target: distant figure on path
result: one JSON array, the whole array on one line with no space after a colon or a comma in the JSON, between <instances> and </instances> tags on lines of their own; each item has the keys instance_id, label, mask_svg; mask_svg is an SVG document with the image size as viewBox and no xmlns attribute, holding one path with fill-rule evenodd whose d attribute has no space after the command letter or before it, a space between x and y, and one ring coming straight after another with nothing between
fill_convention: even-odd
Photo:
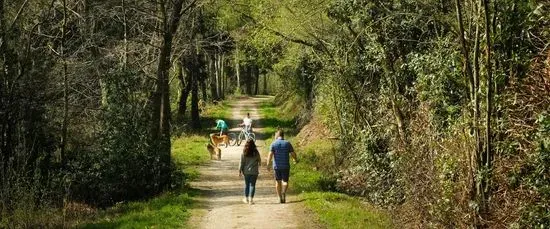
<instances>
[{"instance_id":1,"label":"distant figure on path","mask_svg":"<svg viewBox=\"0 0 550 229\"><path fill-rule=\"evenodd\" d=\"M267 164L267 169L270 170L269 164L273 158L273 168L275 173L275 177L276 183L275 185L277 194L279 198L280 203L286 203L286 193L288 186L289 175L290 169L290 165L289 161L291 155L297 164L298 160L296 154L290 142L284 140L284 133L281 129L276 132L275 136L276 140L271 144Z\"/></svg>"},{"instance_id":2,"label":"distant figure on path","mask_svg":"<svg viewBox=\"0 0 550 229\"><path fill-rule=\"evenodd\" d=\"M228 131L229 129L225 121L224 121L220 119L216 120L216 129L219 129L220 131L218 135L218 133L214 133L210 134L210 139L213 146L217 147L218 145L219 144L223 142L224 143L226 148L228 147L229 143Z\"/></svg>"},{"instance_id":3,"label":"distant figure on path","mask_svg":"<svg viewBox=\"0 0 550 229\"><path fill-rule=\"evenodd\" d=\"M252 119L250 117L250 113L247 113L247 116L244 118L242 123L238 125L244 127L247 132L252 132Z\"/></svg>"},{"instance_id":4,"label":"distant figure on path","mask_svg":"<svg viewBox=\"0 0 550 229\"><path fill-rule=\"evenodd\" d=\"M220 133L219 136L227 135L228 134L228 130L229 130L228 126L224 120L219 119L217 120L216 121L216 129L220 129Z\"/></svg>"},{"instance_id":5,"label":"distant figure on path","mask_svg":"<svg viewBox=\"0 0 550 229\"><path fill-rule=\"evenodd\" d=\"M245 144L243 152L241 156L239 167L239 175L240 177L244 176L245 185L244 192L245 197L243 199L243 203L254 204L253 200L255 192L255 185L258 177L259 171L259 167L261 164L261 158L256 146L253 140L249 139Z\"/></svg>"}]
</instances>

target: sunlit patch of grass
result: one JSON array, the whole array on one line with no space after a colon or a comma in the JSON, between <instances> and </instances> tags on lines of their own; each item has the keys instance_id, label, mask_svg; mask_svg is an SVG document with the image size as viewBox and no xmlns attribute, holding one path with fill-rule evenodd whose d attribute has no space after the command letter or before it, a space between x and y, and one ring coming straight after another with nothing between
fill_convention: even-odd
<instances>
[{"instance_id":1,"label":"sunlit patch of grass","mask_svg":"<svg viewBox=\"0 0 550 229\"><path fill-rule=\"evenodd\" d=\"M156 227L163 228L182 228L185 224L186 220L189 216L188 208L191 204L191 199L188 193L174 192L169 192L147 201L125 203L117 205L104 212L100 220L94 223L81 226L80 228L152 228Z\"/></svg>"},{"instance_id":2,"label":"sunlit patch of grass","mask_svg":"<svg viewBox=\"0 0 550 229\"><path fill-rule=\"evenodd\" d=\"M259 111L262 117L260 121L264 129L264 135L271 136L275 133L278 128L282 128L287 132L287 136L296 134L295 126L295 122L294 118L295 114L285 112L278 107L271 99L270 101L266 101L260 104L260 108Z\"/></svg>"},{"instance_id":3,"label":"sunlit patch of grass","mask_svg":"<svg viewBox=\"0 0 550 229\"><path fill-rule=\"evenodd\" d=\"M307 207L314 211L324 225L330 228L392 228L390 217L384 213L362 202L359 198L349 196L345 194L327 191L323 191L329 189L333 181L325 176L314 168L310 159L304 158L303 162L293 165L291 172L290 186L292 191L300 193L299 198L305 200Z\"/></svg>"},{"instance_id":4,"label":"sunlit patch of grass","mask_svg":"<svg viewBox=\"0 0 550 229\"><path fill-rule=\"evenodd\" d=\"M311 166L300 162L292 166L291 172L290 187L292 187L292 191L297 192L302 192L319 191L321 190L320 183L322 176L320 172L313 170Z\"/></svg>"},{"instance_id":5,"label":"sunlit patch of grass","mask_svg":"<svg viewBox=\"0 0 550 229\"><path fill-rule=\"evenodd\" d=\"M196 168L197 165L202 165L210 160L210 156L206 148L206 144L208 144L208 138L205 136L195 135L191 135L193 136L182 137L172 140L172 158L174 162L178 167L178 168L182 168L183 172L185 173L188 180L193 180L198 178L199 174Z\"/></svg>"},{"instance_id":6,"label":"sunlit patch of grass","mask_svg":"<svg viewBox=\"0 0 550 229\"><path fill-rule=\"evenodd\" d=\"M198 165L203 164L209 161L210 159L208 152L206 150L206 145L209 141L207 136L194 135L186 137L181 137L173 140L172 145L172 157L175 162L180 164L184 166L191 165Z\"/></svg>"},{"instance_id":7,"label":"sunlit patch of grass","mask_svg":"<svg viewBox=\"0 0 550 229\"><path fill-rule=\"evenodd\" d=\"M326 174L323 174L318 168L322 167L325 168L331 166L333 162L331 153L333 152L333 146L328 142L321 140L316 140L307 145L300 147L295 147L296 152L300 159L300 163L295 164L291 170L292 178L290 181L294 191L298 192L321 191L334 191L334 180Z\"/></svg>"},{"instance_id":8,"label":"sunlit patch of grass","mask_svg":"<svg viewBox=\"0 0 550 229\"><path fill-rule=\"evenodd\" d=\"M374 229L381 228L392 228L390 217L362 202L358 199L344 194L331 192L308 192L300 195L305 201L307 206L313 210L319 217L323 224L324 224L329 228L370 228Z\"/></svg>"},{"instance_id":9,"label":"sunlit patch of grass","mask_svg":"<svg viewBox=\"0 0 550 229\"><path fill-rule=\"evenodd\" d=\"M205 111L200 115L203 117L209 119L221 119L230 117L231 113L231 110L230 105L231 101L226 100L222 100L224 101L221 101L216 104L208 104L205 109Z\"/></svg>"}]
</instances>

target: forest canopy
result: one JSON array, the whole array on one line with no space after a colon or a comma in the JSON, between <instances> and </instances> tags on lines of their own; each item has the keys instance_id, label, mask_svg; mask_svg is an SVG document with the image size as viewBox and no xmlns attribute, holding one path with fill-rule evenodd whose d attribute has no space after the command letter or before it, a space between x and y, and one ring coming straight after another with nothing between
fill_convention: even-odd
<instances>
[{"instance_id":1,"label":"forest canopy","mask_svg":"<svg viewBox=\"0 0 550 229\"><path fill-rule=\"evenodd\" d=\"M174 165L171 159L171 138L206 129L201 112L202 107L236 95L272 94L281 100L295 98L300 104L297 129L316 118L338 138L338 157L320 170L333 181L330 190L363 197L370 202L390 211L396 224L414 228L517 227L545 228L550 226L550 65L550 2L539 0L386 0L154 0L0 0L0 208L2 219L9 219L19 209L60 208L67 202L81 202L97 207L109 207L118 202L148 198L176 186Z\"/></svg>"}]
</instances>

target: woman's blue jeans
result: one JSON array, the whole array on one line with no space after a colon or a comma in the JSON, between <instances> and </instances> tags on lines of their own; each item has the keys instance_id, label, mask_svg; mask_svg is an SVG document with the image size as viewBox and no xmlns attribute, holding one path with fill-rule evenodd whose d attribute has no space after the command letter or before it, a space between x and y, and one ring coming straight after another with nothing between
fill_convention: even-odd
<instances>
[{"instance_id":1,"label":"woman's blue jeans","mask_svg":"<svg viewBox=\"0 0 550 229\"><path fill-rule=\"evenodd\" d=\"M258 176L259 175L244 175L245 183L245 187L244 191L245 197L248 197L253 198L255 193L255 186Z\"/></svg>"}]
</instances>

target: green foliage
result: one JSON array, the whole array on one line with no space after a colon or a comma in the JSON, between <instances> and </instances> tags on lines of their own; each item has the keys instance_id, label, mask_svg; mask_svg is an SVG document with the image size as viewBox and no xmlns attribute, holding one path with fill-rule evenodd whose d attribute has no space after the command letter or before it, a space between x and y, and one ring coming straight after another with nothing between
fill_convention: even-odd
<instances>
[{"instance_id":1,"label":"green foliage","mask_svg":"<svg viewBox=\"0 0 550 229\"><path fill-rule=\"evenodd\" d=\"M105 112L102 135L102 151L75 154L75 158L70 161L69 166L72 175L71 180L71 197L75 200L81 201L102 206L107 206L123 200L133 200L143 198L160 191L168 178L166 171L170 171L170 165L162 164L159 153L151 150L148 133L149 123L148 111L142 109L143 104L147 101L147 97L140 93L142 84L140 75L136 72L115 72L105 76Z\"/></svg>"},{"instance_id":2,"label":"green foliage","mask_svg":"<svg viewBox=\"0 0 550 229\"><path fill-rule=\"evenodd\" d=\"M351 150L361 153L348 169L343 170L339 177L338 184L338 189L344 192L367 197L373 203L381 205L388 205L402 202L403 195L397 175L394 169L396 165L396 158L392 156L388 149L388 140L370 137L365 136L363 142L354 146Z\"/></svg>"},{"instance_id":3,"label":"green foliage","mask_svg":"<svg viewBox=\"0 0 550 229\"><path fill-rule=\"evenodd\" d=\"M521 172L522 182L529 188L532 193L536 195L536 201L528 206L523 213L521 223L522 227L545 228L550 227L550 212L547 210L550 209L550 137L550 116L546 113L540 115L537 121L539 128L537 139L538 139L539 145L529 164Z\"/></svg>"},{"instance_id":4,"label":"green foliage","mask_svg":"<svg viewBox=\"0 0 550 229\"><path fill-rule=\"evenodd\" d=\"M230 108L229 103L230 105L230 99L228 100L224 100L220 102L217 104L208 104L206 108L204 114L203 112L204 119L208 119L212 121L216 120L217 119L225 119L229 117L230 117ZM209 125L211 124L207 125L205 126L211 126Z\"/></svg>"},{"instance_id":5,"label":"green foliage","mask_svg":"<svg viewBox=\"0 0 550 229\"><path fill-rule=\"evenodd\" d=\"M410 71L415 73L417 78L414 84L414 88L419 101L427 104L431 108L434 124L439 125L443 128L447 127L461 115L461 105L465 103L465 98L467 98L467 87L466 82L456 69L458 68L457 63L459 54L456 51L446 48L452 45L449 36L443 40L437 41L433 48L428 50L424 53L413 53L409 54L409 61L407 64Z\"/></svg>"},{"instance_id":6,"label":"green foliage","mask_svg":"<svg viewBox=\"0 0 550 229\"><path fill-rule=\"evenodd\" d=\"M206 137L209 133L214 132L215 120L220 119L225 119L230 116L230 110L231 110L229 105L231 98L228 98L228 100L224 100L216 103L217 104L206 104L206 105L201 112L201 123L202 129L198 130L191 129L189 125L182 123L174 123L172 126L172 135L178 137L196 134L202 135Z\"/></svg>"},{"instance_id":7,"label":"green foliage","mask_svg":"<svg viewBox=\"0 0 550 229\"><path fill-rule=\"evenodd\" d=\"M51 178L47 179L37 172L34 178L36 183L28 183L23 179L12 181L16 187L8 189L4 188L2 194L13 198L4 206L10 206L10 209L3 207L0 210L0 228L14 228L35 227L35 228L47 226L52 228L61 226L63 222L60 210L52 210L50 206L55 205L64 191L59 188L62 181L58 173L50 175ZM43 182L50 186L38 183Z\"/></svg>"}]
</instances>

